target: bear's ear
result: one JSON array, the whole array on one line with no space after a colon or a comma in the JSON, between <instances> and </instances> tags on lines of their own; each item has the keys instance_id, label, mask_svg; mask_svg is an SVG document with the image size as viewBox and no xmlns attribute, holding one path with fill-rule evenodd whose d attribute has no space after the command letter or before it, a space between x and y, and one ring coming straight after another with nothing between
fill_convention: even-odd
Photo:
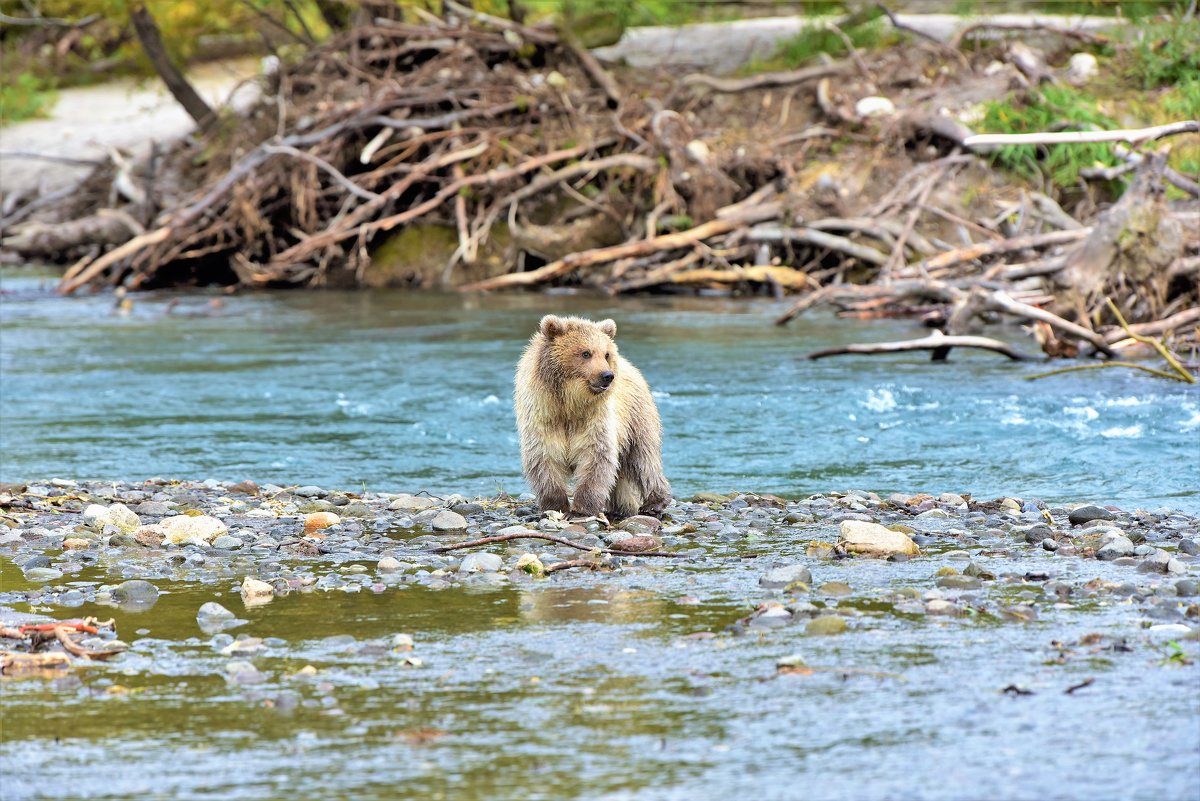
<instances>
[{"instance_id":1,"label":"bear's ear","mask_svg":"<svg viewBox=\"0 0 1200 801\"><path fill-rule=\"evenodd\" d=\"M606 319L599 322L598 325L599 329L609 337L615 340L616 332L616 323L611 319Z\"/></svg>"},{"instance_id":2,"label":"bear's ear","mask_svg":"<svg viewBox=\"0 0 1200 801\"><path fill-rule=\"evenodd\" d=\"M562 319L554 315L547 315L542 318L539 326L541 333L549 339L553 339L566 331L566 324Z\"/></svg>"}]
</instances>

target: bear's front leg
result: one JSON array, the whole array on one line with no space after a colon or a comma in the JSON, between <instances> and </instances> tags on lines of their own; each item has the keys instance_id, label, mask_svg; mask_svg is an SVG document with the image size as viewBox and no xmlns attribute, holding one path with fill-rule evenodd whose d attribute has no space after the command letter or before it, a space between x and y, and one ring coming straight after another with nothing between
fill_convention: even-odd
<instances>
[{"instance_id":1,"label":"bear's front leg","mask_svg":"<svg viewBox=\"0 0 1200 801\"><path fill-rule=\"evenodd\" d=\"M539 507L543 511L556 511L566 514L570 511L567 482L568 474L566 468L550 457L542 447L532 438L523 438L522 459L525 476L537 498Z\"/></svg>"},{"instance_id":2,"label":"bear's front leg","mask_svg":"<svg viewBox=\"0 0 1200 801\"><path fill-rule=\"evenodd\" d=\"M586 459L577 471L578 480L574 497L573 510L579 515L592 516L603 514L608 500L616 483L618 470L617 445L615 435L606 430L599 432Z\"/></svg>"}]
</instances>

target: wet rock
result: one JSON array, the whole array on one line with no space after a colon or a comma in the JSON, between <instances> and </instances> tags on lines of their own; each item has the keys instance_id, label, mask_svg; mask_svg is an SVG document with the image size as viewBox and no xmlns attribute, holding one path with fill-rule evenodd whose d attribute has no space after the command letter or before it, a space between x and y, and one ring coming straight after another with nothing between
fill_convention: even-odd
<instances>
[{"instance_id":1,"label":"wet rock","mask_svg":"<svg viewBox=\"0 0 1200 801\"><path fill-rule=\"evenodd\" d=\"M207 634L215 634L227 628L237 625L237 619L233 612L216 602L207 602L200 607L197 613L197 622L202 631Z\"/></svg>"},{"instance_id":2,"label":"wet rock","mask_svg":"<svg viewBox=\"0 0 1200 801\"><path fill-rule=\"evenodd\" d=\"M545 572L544 564L536 555L529 553L524 553L518 559L515 566L516 570L536 576L542 576Z\"/></svg>"},{"instance_id":3,"label":"wet rock","mask_svg":"<svg viewBox=\"0 0 1200 801\"><path fill-rule=\"evenodd\" d=\"M133 511L140 515L159 517L167 516L172 514L172 507L166 503L157 501L145 501L135 506Z\"/></svg>"},{"instance_id":4,"label":"wet rock","mask_svg":"<svg viewBox=\"0 0 1200 801\"><path fill-rule=\"evenodd\" d=\"M23 574L26 580L33 582L45 583L61 579L64 575L62 571L54 568L46 567L32 567L24 570Z\"/></svg>"},{"instance_id":5,"label":"wet rock","mask_svg":"<svg viewBox=\"0 0 1200 801\"><path fill-rule=\"evenodd\" d=\"M135 543L144 547L157 547L164 542L166 535L165 529L159 525L141 526L133 537Z\"/></svg>"},{"instance_id":6,"label":"wet rock","mask_svg":"<svg viewBox=\"0 0 1200 801\"><path fill-rule=\"evenodd\" d=\"M91 545L91 540L80 538L68 538L63 541L62 548L66 551L88 549Z\"/></svg>"},{"instance_id":7,"label":"wet rock","mask_svg":"<svg viewBox=\"0 0 1200 801\"><path fill-rule=\"evenodd\" d=\"M110 591L113 599L123 606L129 606L147 609L157 601L159 596L159 591L156 586L146 580L131 580L120 583Z\"/></svg>"},{"instance_id":8,"label":"wet rock","mask_svg":"<svg viewBox=\"0 0 1200 801\"><path fill-rule=\"evenodd\" d=\"M841 523L841 537L838 543L848 552L868 556L884 557L893 554L917 555L919 551L915 543L905 534L891 530L879 524L860 521L846 520Z\"/></svg>"},{"instance_id":9,"label":"wet rock","mask_svg":"<svg viewBox=\"0 0 1200 801\"><path fill-rule=\"evenodd\" d=\"M1133 554L1135 550L1135 546L1131 540L1123 535L1118 535L1109 539L1096 553L1096 558L1101 560L1110 561L1125 556Z\"/></svg>"},{"instance_id":10,"label":"wet rock","mask_svg":"<svg viewBox=\"0 0 1200 801\"><path fill-rule=\"evenodd\" d=\"M931 599L925 603L925 610L928 615L957 615L960 610L951 602L941 599Z\"/></svg>"},{"instance_id":11,"label":"wet rock","mask_svg":"<svg viewBox=\"0 0 1200 801\"><path fill-rule=\"evenodd\" d=\"M466 555L459 566L458 572L463 573L490 572L497 572L502 569L503 561L500 556L487 552L479 552Z\"/></svg>"},{"instance_id":12,"label":"wet rock","mask_svg":"<svg viewBox=\"0 0 1200 801\"><path fill-rule=\"evenodd\" d=\"M1200 541L1189 539L1182 539L1178 545L1179 552L1188 555L1200 555Z\"/></svg>"},{"instance_id":13,"label":"wet rock","mask_svg":"<svg viewBox=\"0 0 1200 801\"><path fill-rule=\"evenodd\" d=\"M244 544L243 540L229 535L221 535L216 538L212 544L215 548L227 550L234 550L242 547Z\"/></svg>"},{"instance_id":14,"label":"wet rock","mask_svg":"<svg viewBox=\"0 0 1200 801\"><path fill-rule=\"evenodd\" d=\"M340 507L339 508L339 513L342 517L361 518L373 517L374 511L366 504L359 502L352 502Z\"/></svg>"},{"instance_id":15,"label":"wet rock","mask_svg":"<svg viewBox=\"0 0 1200 801\"><path fill-rule=\"evenodd\" d=\"M980 589L983 585L982 581L978 578L972 576L962 575L956 576L945 576L937 580L936 585L945 589L965 590Z\"/></svg>"},{"instance_id":16,"label":"wet rock","mask_svg":"<svg viewBox=\"0 0 1200 801\"><path fill-rule=\"evenodd\" d=\"M625 530L636 534L655 533L662 529L662 524L660 520L651 516L645 515L635 515L622 520L619 527Z\"/></svg>"},{"instance_id":17,"label":"wet rock","mask_svg":"<svg viewBox=\"0 0 1200 801\"><path fill-rule=\"evenodd\" d=\"M165 543L180 544L190 540L199 540L205 543L210 543L219 536L228 532L226 524L217 518L205 515L194 516L190 515L179 515L163 519L159 524L163 533Z\"/></svg>"},{"instance_id":18,"label":"wet rock","mask_svg":"<svg viewBox=\"0 0 1200 801\"><path fill-rule=\"evenodd\" d=\"M1187 571L1186 565L1173 557L1168 552L1161 550L1156 550L1153 555L1138 564L1137 569L1142 572L1183 574Z\"/></svg>"},{"instance_id":19,"label":"wet rock","mask_svg":"<svg viewBox=\"0 0 1200 801\"><path fill-rule=\"evenodd\" d=\"M822 615L809 621L805 629L806 635L815 636L836 635L845 632L847 628L846 620L842 617L837 615Z\"/></svg>"},{"instance_id":20,"label":"wet rock","mask_svg":"<svg viewBox=\"0 0 1200 801\"><path fill-rule=\"evenodd\" d=\"M404 493L397 496L390 502L388 509L394 511L420 511L436 507L441 505L439 501L432 498Z\"/></svg>"},{"instance_id":21,"label":"wet rock","mask_svg":"<svg viewBox=\"0 0 1200 801\"><path fill-rule=\"evenodd\" d=\"M611 550L629 553L639 553L643 552L654 551L661 547L662 543L660 539L653 536L645 535L643 536L629 536L612 542L610 545Z\"/></svg>"},{"instance_id":22,"label":"wet rock","mask_svg":"<svg viewBox=\"0 0 1200 801\"><path fill-rule=\"evenodd\" d=\"M377 570L382 573L389 573L399 571L402 567L402 563L397 559L390 556L386 556L378 561L377 566Z\"/></svg>"},{"instance_id":23,"label":"wet rock","mask_svg":"<svg viewBox=\"0 0 1200 801\"><path fill-rule=\"evenodd\" d=\"M1190 579L1183 579L1175 583L1175 588L1177 595L1184 597L1190 597L1198 594L1198 582Z\"/></svg>"},{"instance_id":24,"label":"wet rock","mask_svg":"<svg viewBox=\"0 0 1200 801\"><path fill-rule=\"evenodd\" d=\"M325 529L337 525L341 523L341 517L333 512L323 511L306 514L304 518L304 529L306 533Z\"/></svg>"},{"instance_id":25,"label":"wet rock","mask_svg":"<svg viewBox=\"0 0 1200 801\"><path fill-rule=\"evenodd\" d=\"M806 566L799 564L794 564L774 568L766 572L759 580L759 585L765 588L772 589L784 588L799 582L810 586L813 581L812 574Z\"/></svg>"},{"instance_id":26,"label":"wet rock","mask_svg":"<svg viewBox=\"0 0 1200 801\"><path fill-rule=\"evenodd\" d=\"M830 581L824 583L817 588L819 593L834 597L843 597L852 594L852 588L846 582L836 581Z\"/></svg>"},{"instance_id":27,"label":"wet rock","mask_svg":"<svg viewBox=\"0 0 1200 801\"><path fill-rule=\"evenodd\" d=\"M108 507L96 504L88 506L83 513L83 524L102 532L107 526L113 526L119 533L133 534L142 523L136 514L122 503L115 503Z\"/></svg>"},{"instance_id":28,"label":"wet rock","mask_svg":"<svg viewBox=\"0 0 1200 801\"><path fill-rule=\"evenodd\" d=\"M1069 522L1074 526L1081 526L1095 520L1115 520L1117 516L1110 511L1101 507L1093 505L1087 505L1071 510L1068 515Z\"/></svg>"},{"instance_id":29,"label":"wet rock","mask_svg":"<svg viewBox=\"0 0 1200 801\"><path fill-rule=\"evenodd\" d=\"M262 604L274 599L274 588L267 582L248 576L243 579L241 586L241 595L244 603L248 606Z\"/></svg>"},{"instance_id":30,"label":"wet rock","mask_svg":"<svg viewBox=\"0 0 1200 801\"><path fill-rule=\"evenodd\" d=\"M467 528L468 522L465 517L455 512L448 510L442 510L435 515L430 522L430 526L436 531L452 531L463 530Z\"/></svg>"}]
</instances>

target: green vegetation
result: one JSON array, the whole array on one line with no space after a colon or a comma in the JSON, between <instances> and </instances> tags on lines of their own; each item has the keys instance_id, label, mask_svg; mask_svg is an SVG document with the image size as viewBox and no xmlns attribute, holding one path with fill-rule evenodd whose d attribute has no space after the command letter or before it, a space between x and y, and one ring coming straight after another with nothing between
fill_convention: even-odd
<instances>
[{"instance_id":1,"label":"green vegetation","mask_svg":"<svg viewBox=\"0 0 1200 801\"><path fill-rule=\"evenodd\" d=\"M55 93L51 84L30 73L18 73L12 80L0 84L0 126L43 115L52 105L55 98Z\"/></svg>"},{"instance_id":2,"label":"green vegetation","mask_svg":"<svg viewBox=\"0 0 1200 801\"><path fill-rule=\"evenodd\" d=\"M1181 13L1168 20L1143 22L1130 29L1131 40L1124 48L1119 60L1120 71L1126 79L1146 89L1177 85L1182 82L1200 80L1200 25L1200 17L1184 21Z\"/></svg>"}]
</instances>

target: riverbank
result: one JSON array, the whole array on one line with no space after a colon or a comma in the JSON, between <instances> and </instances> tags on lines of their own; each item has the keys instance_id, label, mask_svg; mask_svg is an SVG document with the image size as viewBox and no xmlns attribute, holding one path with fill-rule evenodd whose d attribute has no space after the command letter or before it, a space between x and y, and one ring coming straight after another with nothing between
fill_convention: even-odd
<instances>
[{"instance_id":1,"label":"riverbank","mask_svg":"<svg viewBox=\"0 0 1200 801\"><path fill-rule=\"evenodd\" d=\"M90 616L114 622L96 635L67 634L82 649L123 651L110 659L44 671L36 681L6 682L0 761L11 799L36 797L89 755L118 748L132 759L70 775L85 797L120 797L144 790L143 767L181 798L215 797L250 786L266 798L297 791L383 799L400 785L420 794L442 790L460 798L679 798L741 790L776 799L796 776L818 783L821 798L960 797L1029 798L1036 787L1062 798L1147 794L1183 799L1200 789L1192 750L1197 738L1200 518L1175 511L1046 505L1031 500L831 493L794 501L756 494L702 495L675 501L661 522L636 518L617 528L540 516L526 498L377 493L208 481L82 482L54 479L2 490L0 623L11 625ZM920 551L883 558L847 555L842 545L872 524L885 525ZM518 538L449 551L447 547L507 534ZM1051 737L1056 743L1052 761L1041 752Z\"/></svg>"}]
</instances>

